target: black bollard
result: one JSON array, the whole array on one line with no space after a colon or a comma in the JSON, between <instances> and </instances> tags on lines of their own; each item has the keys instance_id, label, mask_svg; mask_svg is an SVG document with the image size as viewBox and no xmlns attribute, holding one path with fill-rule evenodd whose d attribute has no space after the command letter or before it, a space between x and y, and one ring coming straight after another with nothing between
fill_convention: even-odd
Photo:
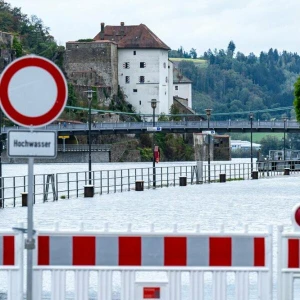
<instances>
[{"instance_id":1,"label":"black bollard","mask_svg":"<svg viewBox=\"0 0 300 300\"><path fill-rule=\"evenodd\" d=\"M93 197L94 195L94 186L92 185L85 185L84 188L84 197L86 198Z\"/></svg>"},{"instance_id":2,"label":"black bollard","mask_svg":"<svg viewBox=\"0 0 300 300\"><path fill-rule=\"evenodd\" d=\"M28 193L27 192L23 192L22 194L21 192L22 202L22 207L27 207L28 195Z\"/></svg>"},{"instance_id":3,"label":"black bollard","mask_svg":"<svg viewBox=\"0 0 300 300\"><path fill-rule=\"evenodd\" d=\"M143 191L144 189L144 181L140 180L141 181L136 181L135 184L135 190L138 191Z\"/></svg>"},{"instance_id":4,"label":"black bollard","mask_svg":"<svg viewBox=\"0 0 300 300\"><path fill-rule=\"evenodd\" d=\"M180 176L179 179L179 185L182 186L187 186L187 177L185 176Z\"/></svg>"},{"instance_id":5,"label":"black bollard","mask_svg":"<svg viewBox=\"0 0 300 300\"><path fill-rule=\"evenodd\" d=\"M252 179L257 180L258 178L258 171L252 171Z\"/></svg>"},{"instance_id":6,"label":"black bollard","mask_svg":"<svg viewBox=\"0 0 300 300\"><path fill-rule=\"evenodd\" d=\"M225 183L226 181L226 174L219 174L219 177L220 183Z\"/></svg>"}]
</instances>

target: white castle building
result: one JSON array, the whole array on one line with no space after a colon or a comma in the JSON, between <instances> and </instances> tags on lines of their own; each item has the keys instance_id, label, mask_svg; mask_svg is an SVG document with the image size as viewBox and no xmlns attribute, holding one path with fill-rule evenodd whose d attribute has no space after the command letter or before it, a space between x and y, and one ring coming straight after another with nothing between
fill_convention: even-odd
<instances>
[{"instance_id":1,"label":"white castle building","mask_svg":"<svg viewBox=\"0 0 300 300\"><path fill-rule=\"evenodd\" d=\"M192 107L192 92L191 81L180 75L178 70L174 69L173 64L168 58L168 51L171 49L162 41L144 24L126 26L122 21L119 26L111 26L101 23L101 31L94 37L94 41L80 42L68 42L66 46L66 60L65 67L68 79L72 83L83 88L89 85L105 90L105 94L113 95L117 93L117 86L120 86L127 98L126 99L134 108L136 112L146 114L151 114L152 110L150 102L152 98L158 101L156 110L156 114L164 113L168 114L173 103L173 97L176 96L187 100L188 106Z\"/></svg>"}]
</instances>

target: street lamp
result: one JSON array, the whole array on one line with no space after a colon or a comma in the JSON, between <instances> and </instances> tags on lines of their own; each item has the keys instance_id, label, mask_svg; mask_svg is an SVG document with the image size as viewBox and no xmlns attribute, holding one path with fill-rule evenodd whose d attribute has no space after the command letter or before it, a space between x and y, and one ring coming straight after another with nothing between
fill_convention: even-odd
<instances>
[{"instance_id":1,"label":"street lamp","mask_svg":"<svg viewBox=\"0 0 300 300\"><path fill-rule=\"evenodd\" d=\"M250 123L250 151L251 167L251 176L252 178L253 170L253 114L251 111L249 115Z\"/></svg>"},{"instance_id":2,"label":"street lamp","mask_svg":"<svg viewBox=\"0 0 300 300\"><path fill-rule=\"evenodd\" d=\"M211 134L208 134L208 183L210 183L210 140ZM207 115L208 127L208 131L210 127L210 120L212 109L205 109L206 115Z\"/></svg>"},{"instance_id":3,"label":"street lamp","mask_svg":"<svg viewBox=\"0 0 300 300\"><path fill-rule=\"evenodd\" d=\"M284 162L286 158L286 127L287 117L283 117L284 125L284 141L283 158Z\"/></svg>"},{"instance_id":4,"label":"street lamp","mask_svg":"<svg viewBox=\"0 0 300 300\"><path fill-rule=\"evenodd\" d=\"M155 132L153 132L152 146L153 154L153 186L155 189L156 185L156 177L155 160ZM157 100L155 99L151 99L151 106L153 110L153 127L155 127L155 110L157 106Z\"/></svg>"},{"instance_id":5,"label":"street lamp","mask_svg":"<svg viewBox=\"0 0 300 300\"><path fill-rule=\"evenodd\" d=\"M88 175L89 181L89 185L93 184L92 183L92 172L91 153L91 105L94 91L90 89L86 91L83 92L86 93L87 93L88 103L88 141L89 148L88 157L88 167L89 177Z\"/></svg>"}]
</instances>

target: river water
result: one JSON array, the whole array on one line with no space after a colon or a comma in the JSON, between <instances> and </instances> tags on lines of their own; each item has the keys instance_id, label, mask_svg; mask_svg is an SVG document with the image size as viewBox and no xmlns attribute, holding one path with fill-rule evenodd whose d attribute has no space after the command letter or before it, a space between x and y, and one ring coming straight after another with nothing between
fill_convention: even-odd
<instances>
[{"instance_id":1,"label":"river water","mask_svg":"<svg viewBox=\"0 0 300 300\"><path fill-rule=\"evenodd\" d=\"M300 201L299 191L300 181L299 175L273 177L256 180L248 180L198 185L183 187L176 186L167 188L153 189L137 192L133 191L120 193L97 195L93 198L83 198L61 199L56 202L41 203L34 206L34 220L36 228L52 228L54 223L59 221L62 228L78 228L80 221L84 222L87 229L103 229L106 222L110 223L110 228L124 231L128 223L132 223L132 230L149 230L151 224L155 223L155 228L162 230L171 230L174 223L178 224L178 231L193 230L196 224L200 224L202 230L218 230L223 224L226 230L242 230L243 225L248 224L250 230L266 230L266 225L290 225L291 208ZM18 222L26 223L27 209L21 207L0 209L0 229L12 228ZM85 171L88 167L84 164L69 165L53 164L42 165L36 164L34 173L49 173L77 171ZM122 164L93 164L93 170L118 168L149 167L149 163L124 163ZM3 176L24 175L27 171L27 165L3 165ZM186 163L181 162L180 165L193 164L192 162ZM165 163L165 165L174 165L174 163Z\"/></svg>"}]
</instances>

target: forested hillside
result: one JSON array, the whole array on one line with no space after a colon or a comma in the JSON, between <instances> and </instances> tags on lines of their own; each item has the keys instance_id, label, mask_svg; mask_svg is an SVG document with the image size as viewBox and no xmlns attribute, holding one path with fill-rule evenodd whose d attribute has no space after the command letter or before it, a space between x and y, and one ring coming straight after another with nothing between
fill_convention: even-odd
<instances>
[{"instance_id":1,"label":"forested hillside","mask_svg":"<svg viewBox=\"0 0 300 300\"><path fill-rule=\"evenodd\" d=\"M50 35L49 28L44 25L42 20L35 16L28 16L22 12L20 8L13 7L8 3L2 0L0 0L0 31L11 33L15 35L13 48L16 50L16 56L19 57L26 54L31 53L43 56L50 59L60 65L62 64L62 61L64 48L57 45L53 36Z\"/></svg>"},{"instance_id":2,"label":"forested hillside","mask_svg":"<svg viewBox=\"0 0 300 300\"><path fill-rule=\"evenodd\" d=\"M240 52L236 52L236 45L231 41L226 50L206 51L200 58L205 59L207 64L198 65L193 63L193 59L198 57L195 49L191 49L190 53L184 51L182 47L179 49L170 51L170 57L193 58L189 61L184 60L179 63L179 67L185 76L193 81L193 107L198 113L203 113L205 108L213 108L214 114L225 113L244 112L262 110L256 117L262 119L279 118L285 114L289 117L293 114L293 110L276 111L276 108L283 107L292 106L294 97L294 84L299 76L300 72L300 56L296 53L290 53L286 51L280 53L275 49L271 49L266 53L262 51L258 57L252 53L246 55ZM231 118L247 118L247 114L231 114ZM219 116L218 119L223 118L227 118L230 116ZM272 109L275 111L263 112L268 109Z\"/></svg>"}]
</instances>

